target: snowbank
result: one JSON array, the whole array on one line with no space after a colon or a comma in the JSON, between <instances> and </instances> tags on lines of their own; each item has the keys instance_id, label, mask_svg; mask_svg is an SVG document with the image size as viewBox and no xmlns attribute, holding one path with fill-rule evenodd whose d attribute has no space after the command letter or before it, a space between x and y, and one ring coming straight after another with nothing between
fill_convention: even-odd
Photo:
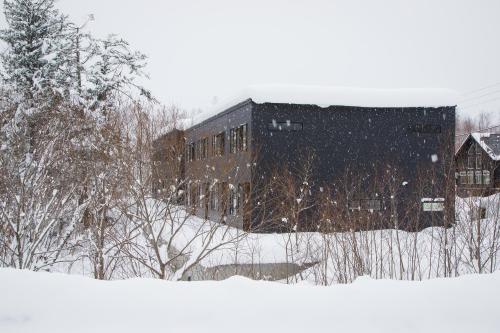
<instances>
[{"instance_id":1,"label":"snowbank","mask_svg":"<svg viewBox=\"0 0 500 333\"><path fill-rule=\"evenodd\" d=\"M276 103L293 104L316 105L321 107L336 106L381 107L432 107L455 106L458 100L458 94L452 90L444 89L375 89L342 87L320 86L285 85L254 85L243 90L236 96L217 106L194 117L194 122L199 123L237 104L249 99L258 104L265 103Z\"/></svg>"},{"instance_id":2,"label":"snowbank","mask_svg":"<svg viewBox=\"0 0 500 333\"><path fill-rule=\"evenodd\" d=\"M285 285L277 283L253 281L238 277L221 282L168 282L159 280L141 279L106 282L68 275L0 269L0 331L4 333L17 332L122 332L268 332L454 332L500 332L499 302L500 296L500 272L490 275L472 275L449 279L440 279L418 282L375 280L366 277L360 278L353 284L327 287L316 287L308 285Z\"/></svg>"}]
</instances>

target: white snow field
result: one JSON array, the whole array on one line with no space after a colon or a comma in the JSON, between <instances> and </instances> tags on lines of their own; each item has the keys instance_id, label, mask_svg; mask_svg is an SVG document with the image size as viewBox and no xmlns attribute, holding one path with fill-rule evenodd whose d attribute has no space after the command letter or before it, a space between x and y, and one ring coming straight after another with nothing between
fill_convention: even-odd
<instances>
[{"instance_id":1,"label":"white snow field","mask_svg":"<svg viewBox=\"0 0 500 333\"><path fill-rule=\"evenodd\" d=\"M148 279L137 279L118 281L99 281L88 278L54 273L39 273L9 269L0 269L0 333L23 332L93 332L122 332L219 332L390 332L500 332L500 271L490 275L468 275L457 278L437 279L420 282L376 280L365 277L358 278L353 284L322 287L304 284L286 285L274 282L251 281L238 276L221 282L172 282Z\"/></svg>"}]
</instances>

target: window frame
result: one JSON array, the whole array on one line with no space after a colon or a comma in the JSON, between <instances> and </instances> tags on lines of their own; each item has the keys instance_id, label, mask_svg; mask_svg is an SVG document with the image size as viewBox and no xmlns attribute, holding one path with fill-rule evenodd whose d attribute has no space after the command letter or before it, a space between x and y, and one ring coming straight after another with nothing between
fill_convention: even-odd
<instances>
[{"instance_id":1,"label":"window frame","mask_svg":"<svg viewBox=\"0 0 500 333\"><path fill-rule=\"evenodd\" d=\"M270 123L267 126L268 131L273 132L294 132L303 131L303 122L293 122L289 121L283 122L278 122L274 121Z\"/></svg>"},{"instance_id":2,"label":"window frame","mask_svg":"<svg viewBox=\"0 0 500 333\"><path fill-rule=\"evenodd\" d=\"M380 211L382 206L381 204L381 200L377 199L362 199L360 203L361 210L376 211Z\"/></svg>"},{"instance_id":3,"label":"window frame","mask_svg":"<svg viewBox=\"0 0 500 333\"><path fill-rule=\"evenodd\" d=\"M248 150L248 124L246 123L230 129L230 153L234 154L240 152Z\"/></svg>"},{"instance_id":4,"label":"window frame","mask_svg":"<svg viewBox=\"0 0 500 333\"><path fill-rule=\"evenodd\" d=\"M482 171L480 170L476 170L475 173L475 180L474 178L475 184L480 185L482 184Z\"/></svg>"},{"instance_id":5,"label":"window frame","mask_svg":"<svg viewBox=\"0 0 500 333\"><path fill-rule=\"evenodd\" d=\"M486 185L490 185L491 183L491 174L489 170L483 170L482 172L483 180L483 184Z\"/></svg>"},{"instance_id":6,"label":"window frame","mask_svg":"<svg viewBox=\"0 0 500 333\"><path fill-rule=\"evenodd\" d=\"M460 184L462 185L466 185L468 184L467 171L461 171L459 172Z\"/></svg>"},{"instance_id":7,"label":"window frame","mask_svg":"<svg viewBox=\"0 0 500 333\"><path fill-rule=\"evenodd\" d=\"M474 184L474 171L470 170L468 171L467 172L467 177L468 181L467 184L472 185Z\"/></svg>"},{"instance_id":8,"label":"window frame","mask_svg":"<svg viewBox=\"0 0 500 333\"><path fill-rule=\"evenodd\" d=\"M422 210L425 212L443 212L445 208L445 203L444 198L424 198L426 199L422 199Z\"/></svg>"}]
</instances>

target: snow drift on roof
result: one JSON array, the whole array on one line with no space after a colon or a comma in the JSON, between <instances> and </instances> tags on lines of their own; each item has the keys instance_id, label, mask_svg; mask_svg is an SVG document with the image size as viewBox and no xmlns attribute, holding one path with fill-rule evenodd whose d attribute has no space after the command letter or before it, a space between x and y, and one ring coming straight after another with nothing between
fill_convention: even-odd
<instances>
[{"instance_id":1,"label":"snow drift on roof","mask_svg":"<svg viewBox=\"0 0 500 333\"><path fill-rule=\"evenodd\" d=\"M474 132L476 133L470 133L472 137L491 158L496 161L500 160L500 134L482 133Z\"/></svg>"},{"instance_id":2,"label":"snow drift on roof","mask_svg":"<svg viewBox=\"0 0 500 333\"><path fill-rule=\"evenodd\" d=\"M245 89L234 98L212 109L202 113L195 117L195 123L199 123L239 103L249 99L258 104L267 103L301 104L308 105L316 105L321 107L336 106L381 107L433 107L454 106L457 104L458 94L451 90L445 89L377 89L319 86L285 85L255 85Z\"/></svg>"}]
</instances>

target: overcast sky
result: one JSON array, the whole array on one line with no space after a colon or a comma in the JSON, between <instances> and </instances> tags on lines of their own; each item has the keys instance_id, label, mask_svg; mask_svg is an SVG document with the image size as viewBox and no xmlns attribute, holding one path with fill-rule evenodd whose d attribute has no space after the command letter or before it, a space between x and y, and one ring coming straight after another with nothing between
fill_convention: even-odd
<instances>
[{"instance_id":1,"label":"overcast sky","mask_svg":"<svg viewBox=\"0 0 500 333\"><path fill-rule=\"evenodd\" d=\"M125 38L136 48L149 56L150 87L158 98L166 104L174 103L187 109L205 108L250 84L277 83L327 85L386 88L420 87L445 87L464 93L495 84L499 84L463 97L469 99L462 104L469 112L500 111L500 0L387 0L383 1L335 0L310 0L306 1L262 0L241 1L233 0L59 0L57 5L77 23L83 22L88 14L95 14L95 20L87 27L98 35L115 33Z\"/></svg>"}]
</instances>

